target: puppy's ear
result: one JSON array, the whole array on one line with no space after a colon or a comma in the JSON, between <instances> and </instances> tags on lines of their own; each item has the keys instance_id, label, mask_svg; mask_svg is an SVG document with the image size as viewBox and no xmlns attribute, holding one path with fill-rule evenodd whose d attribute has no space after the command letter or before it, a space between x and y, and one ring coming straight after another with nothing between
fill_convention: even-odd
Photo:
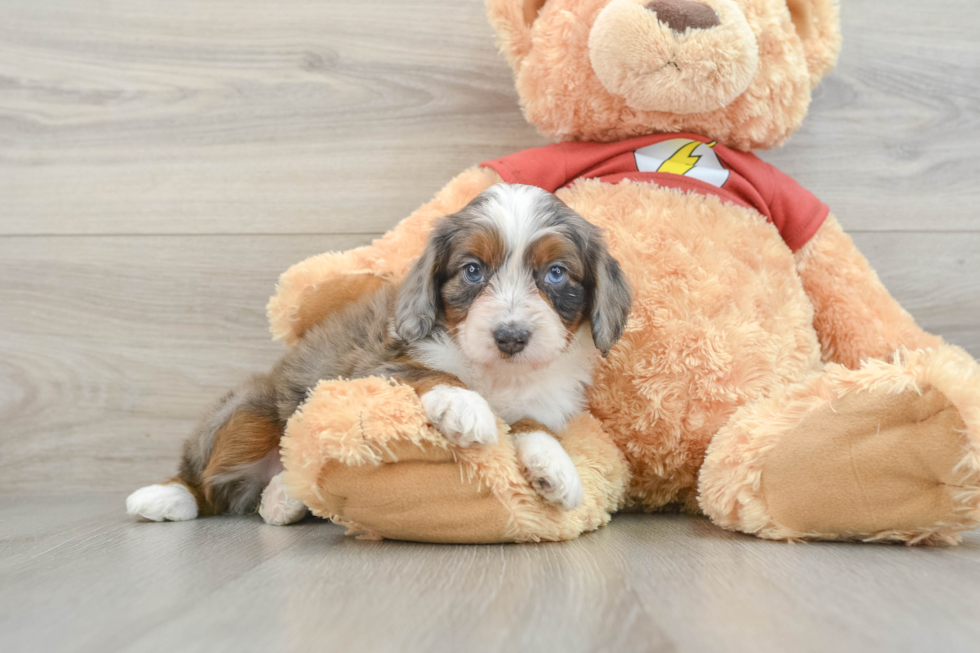
<instances>
[{"instance_id":1,"label":"puppy's ear","mask_svg":"<svg viewBox=\"0 0 980 653\"><path fill-rule=\"evenodd\" d=\"M594 345L606 356L623 334L628 318L632 301L630 288L618 263L608 252L604 244L600 244L593 260L593 273L592 304L591 322Z\"/></svg>"},{"instance_id":2,"label":"puppy's ear","mask_svg":"<svg viewBox=\"0 0 980 653\"><path fill-rule=\"evenodd\" d=\"M399 337L408 342L413 342L426 337L431 331L437 319L440 304L439 291L439 278L449 251L452 236L447 217L443 218L434 227L425 250L410 270L401 287L396 304L395 329Z\"/></svg>"},{"instance_id":3,"label":"puppy's ear","mask_svg":"<svg viewBox=\"0 0 980 653\"><path fill-rule=\"evenodd\" d=\"M561 229L577 246L586 268L585 286L588 292L591 325L594 344L605 357L622 336L627 322L632 302L631 291L619 264L610 254L599 228L586 220L553 194L549 200L554 213L553 224L564 225Z\"/></svg>"}]
</instances>

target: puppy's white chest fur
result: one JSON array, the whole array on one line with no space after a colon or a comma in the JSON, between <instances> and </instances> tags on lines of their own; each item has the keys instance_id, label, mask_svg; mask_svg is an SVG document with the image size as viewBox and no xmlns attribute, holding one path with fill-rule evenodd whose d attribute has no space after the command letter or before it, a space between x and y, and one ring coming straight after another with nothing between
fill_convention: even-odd
<instances>
[{"instance_id":1,"label":"puppy's white chest fur","mask_svg":"<svg viewBox=\"0 0 980 653\"><path fill-rule=\"evenodd\" d=\"M536 369L503 361L492 366L476 365L467 360L458 346L447 334L438 334L430 339L414 344L412 353L414 358L427 366L456 376L472 390L483 396L497 415L510 424L528 417L557 432L563 430L568 421L586 408L585 393L591 382L591 371L597 356L588 328L581 328L566 350L548 366Z\"/></svg>"}]
</instances>

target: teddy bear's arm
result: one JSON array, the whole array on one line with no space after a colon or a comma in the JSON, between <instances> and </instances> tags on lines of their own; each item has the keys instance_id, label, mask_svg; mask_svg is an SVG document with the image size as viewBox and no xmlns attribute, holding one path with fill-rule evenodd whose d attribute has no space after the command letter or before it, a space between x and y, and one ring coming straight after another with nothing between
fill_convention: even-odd
<instances>
[{"instance_id":1,"label":"teddy bear's arm","mask_svg":"<svg viewBox=\"0 0 980 653\"><path fill-rule=\"evenodd\" d=\"M487 188L502 181L501 177L491 168L473 167L454 178L428 202L370 245L343 252L330 252L311 257L293 266L280 276L275 296L270 299L267 309L271 329L275 338L292 346L309 329L328 315L378 288L385 281L402 278L412 261L422 252L432 221L436 218L456 212Z\"/></svg>"},{"instance_id":2,"label":"teddy bear's arm","mask_svg":"<svg viewBox=\"0 0 980 653\"><path fill-rule=\"evenodd\" d=\"M285 481L291 496L304 502L315 515L330 518L368 536L418 541L473 543L567 540L608 523L611 513L624 504L630 471L625 457L596 419L585 413L572 420L562 434L562 445L578 471L583 489L582 507L565 511L547 503L524 478L507 425L498 420L498 440L485 446L455 446L431 425L415 389L386 378L370 377L353 380L322 380L288 422L281 446Z\"/></svg>"},{"instance_id":3,"label":"teddy bear's arm","mask_svg":"<svg viewBox=\"0 0 980 653\"><path fill-rule=\"evenodd\" d=\"M814 325L820 341L825 361L839 363L851 368L857 368L863 360L869 358L887 359L901 346L913 349L936 347L942 342L941 338L925 332L888 292L869 263L859 251L853 241L843 230L832 214L807 244L796 253L796 266L806 291L814 306Z\"/></svg>"}]
</instances>

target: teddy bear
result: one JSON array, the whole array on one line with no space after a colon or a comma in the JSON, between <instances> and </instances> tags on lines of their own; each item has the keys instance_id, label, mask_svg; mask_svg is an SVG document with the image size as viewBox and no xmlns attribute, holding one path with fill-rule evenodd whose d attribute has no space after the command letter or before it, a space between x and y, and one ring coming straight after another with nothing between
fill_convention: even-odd
<instances>
[{"instance_id":1,"label":"teddy bear","mask_svg":"<svg viewBox=\"0 0 980 653\"><path fill-rule=\"evenodd\" d=\"M623 337L597 365L587 413L571 423L560 439L583 478L582 507L568 511L542 501L524 479L503 421L497 446L454 448L427 423L415 393L386 379L323 380L289 422L281 447L289 495L362 536L440 542L561 541L602 526L619 510L701 513L722 528L771 539L884 541L951 545L980 522L980 368L967 353L922 330L890 294L824 203L751 152L782 145L805 118L812 90L836 62L840 39L837 0L487 0L488 16L514 75L523 114L555 143L483 163L459 174L431 200L370 246L312 257L284 272L268 308L273 336L290 345L326 315L402 276L422 250L433 220L456 211L487 188L501 182L538 185L602 228L634 291L633 309Z\"/></svg>"}]
</instances>

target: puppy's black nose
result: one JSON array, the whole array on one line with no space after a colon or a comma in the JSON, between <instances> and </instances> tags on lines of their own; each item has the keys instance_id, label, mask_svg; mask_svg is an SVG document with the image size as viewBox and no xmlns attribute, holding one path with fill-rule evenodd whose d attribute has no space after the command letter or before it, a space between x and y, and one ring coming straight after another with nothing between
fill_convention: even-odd
<instances>
[{"instance_id":1,"label":"puppy's black nose","mask_svg":"<svg viewBox=\"0 0 980 653\"><path fill-rule=\"evenodd\" d=\"M494 330L493 335L498 348L502 352L511 355L518 353L525 348L530 337L530 332L528 329L514 325L506 325L498 327Z\"/></svg>"}]
</instances>

